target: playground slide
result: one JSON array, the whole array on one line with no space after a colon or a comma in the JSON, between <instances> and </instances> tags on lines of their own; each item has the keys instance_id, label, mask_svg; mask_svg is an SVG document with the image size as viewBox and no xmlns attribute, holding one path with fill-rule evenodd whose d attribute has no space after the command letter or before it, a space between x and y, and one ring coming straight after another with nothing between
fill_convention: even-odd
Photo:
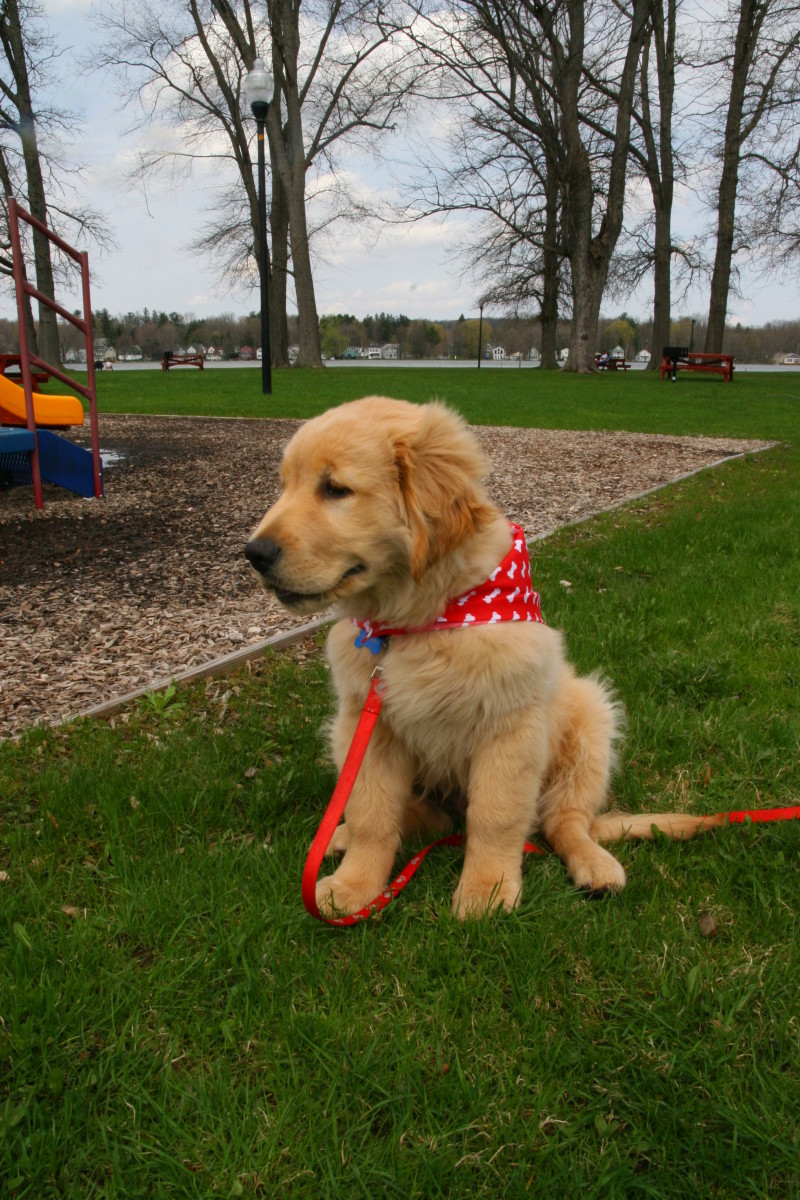
<instances>
[{"instance_id":1,"label":"playground slide","mask_svg":"<svg viewBox=\"0 0 800 1200\"><path fill-rule=\"evenodd\" d=\"M83 407L76 397L69 395L53 395L33 392L34 421L37 426L56 428L84 425ZM25 390L0 373L0 423L8 425L26 426Z\"/></svg>"}]
</instances>

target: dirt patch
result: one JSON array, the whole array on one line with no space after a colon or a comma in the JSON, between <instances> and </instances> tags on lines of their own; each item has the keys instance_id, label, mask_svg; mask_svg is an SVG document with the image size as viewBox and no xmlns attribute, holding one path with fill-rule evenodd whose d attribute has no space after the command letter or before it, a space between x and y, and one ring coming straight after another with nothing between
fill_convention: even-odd
<instances>
[{"instance_id":1,"label":"dirt patch","mask_svg":"<svg viewBox=\"0 0 800 1200\"><path fill-rule=\"evenodd\" d=\"M106 458L104 501L84 500L45 486L45 508L37 512L30 487L0 494L0 737L12 736L38 721L52 723L99 703L216 658L298 623L261 590L241 553L245 539L277 494L278 463L298 421L101 416L101 446ZM589 433L480 427L475 430L492 462L488 488L508 517L520 522L532 538L725 458L766 444L727 439L681 438L621 433ZM88 443L88 430L75 439Z\"/></svg>"}]
</instances>

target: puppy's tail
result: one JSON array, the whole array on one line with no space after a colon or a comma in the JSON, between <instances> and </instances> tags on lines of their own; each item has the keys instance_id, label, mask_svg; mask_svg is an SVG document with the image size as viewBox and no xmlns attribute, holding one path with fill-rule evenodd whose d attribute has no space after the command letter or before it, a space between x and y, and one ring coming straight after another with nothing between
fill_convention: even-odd
<instances>
[{"instance_id":1,"label":"puppy's tail","mask_svg":"<svg viewBox=\"0 0 800 1200\"><path fill-rule=\"evenodd\" d=\"M728 823L728 815L724 813L704 816L695 816L679 813L641 814L628 814L620 812L610 812L596 817L591 826L591 835L597 842L604 843L626 840L653 839L656 831L674 840L685 840Z\"/></svg>"}]
</instances>

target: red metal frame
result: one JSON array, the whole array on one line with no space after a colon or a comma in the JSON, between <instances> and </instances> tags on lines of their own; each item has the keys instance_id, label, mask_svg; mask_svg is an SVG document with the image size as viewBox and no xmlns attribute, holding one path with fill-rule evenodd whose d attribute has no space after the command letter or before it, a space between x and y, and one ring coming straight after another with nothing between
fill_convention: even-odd
<instances>
[{"instance_id":1,"label":"red metal frame","mask_svg":"<svg viewBox=\"0 0 800 1200\"><path fill-rule=\"evenodd\" d=\"M34 448L31 454L31 465L36 508L43 508L43 497L33 407L33 388L32 365L59 379L84 397L89 403L95 497L102 497L102 487L96 391L88 258L88 252L76 250L20 206L14 198L8 198L9 223L18 314L20 351L20 367L25 395L27 428L34 436ZM82 282L83 318L77 317L25 280L19 224L20 219L42 233L80 266ZM84 386L31 352L28 337L24 299L26 293L53 310L81 331L84 335L87 359L87 382Z\"/></svg>"}]
</instances>

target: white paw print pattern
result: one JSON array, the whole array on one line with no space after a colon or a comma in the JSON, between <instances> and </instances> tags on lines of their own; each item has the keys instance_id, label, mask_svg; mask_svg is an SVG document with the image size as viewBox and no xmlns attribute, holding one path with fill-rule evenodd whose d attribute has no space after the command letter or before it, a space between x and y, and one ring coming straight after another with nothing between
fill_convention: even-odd
<instances>
[{"instance_id":1,"label":"white paw print pattern","mask_svg":"<svg viewBox=\"0 0 800 1200\"><path fill-rule=\"evenodd\" d=\"M523 532L518 526L512 525L512 548L507 556L490 575L482 587L474 589L452 600L435 624L436 628L456 625L463 628L472 625L524 620L542 623L539 596L529 584L531 573L530 562Z\"/></svg>"},{"instance_id":2,"label":"white paw print pattern","mask_svg":"<svg viewBox=\"0 0 800 1200\"><path fill-rule=\"evenodd\" d=\"M501 623L507 621L522 621L544 623L541 613L539 595L528 583L531 577L530 562L523 532L520 527L512 524L512 547L505 559L494 570L484 584L452 599L443 613L428 625L421 628L395 628L379 623L357 623L363 634L366 630L369 639L451 628L466 628L476 625ZM357 645L365 644L357 639Z\"/></svg>"}]
</instances>

